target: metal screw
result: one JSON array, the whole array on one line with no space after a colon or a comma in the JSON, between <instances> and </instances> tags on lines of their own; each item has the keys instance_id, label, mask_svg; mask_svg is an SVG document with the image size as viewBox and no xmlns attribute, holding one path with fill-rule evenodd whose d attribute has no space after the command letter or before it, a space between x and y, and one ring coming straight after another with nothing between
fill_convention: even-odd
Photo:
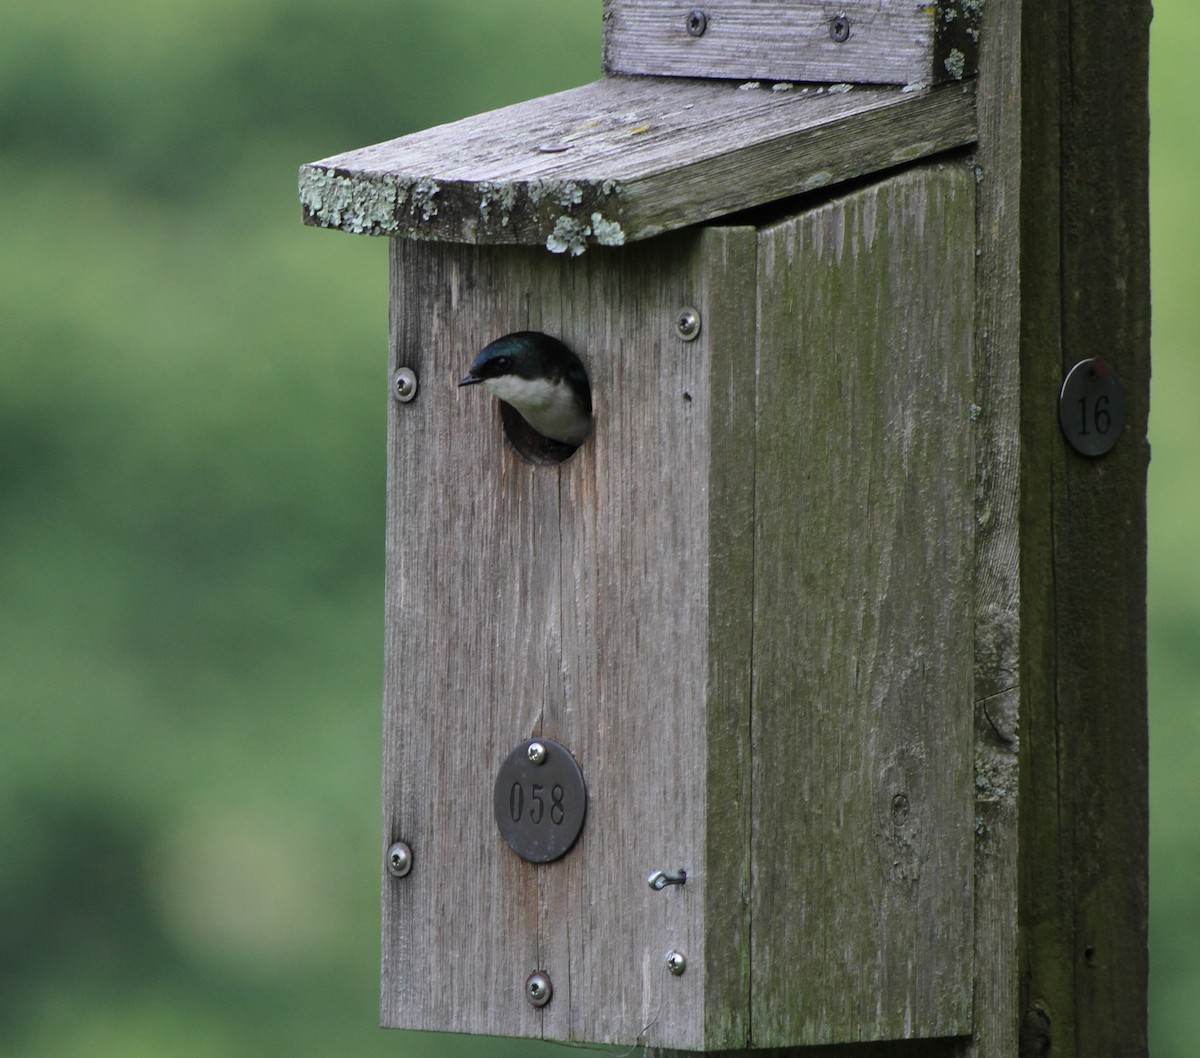
<instances>
[{"instance_id":1,"label":"metal screw","mask_svg":"<svg viewBox=\"0 0 1200 1058\"><path fill-rule=\"evenodd\" d=\"M529 976L526 982L526 995L532 1005L537 1008L543 1007L550 1001L553 991L552 984L548 975L541 971L536 971Z\"/></svg>"},{"instance_id":2,"label":"metal screw","mask_svg":"<svg viewBox=\"0 0 1200 1058\"><path fill-rule=\"evenodd\" d=\"M840 43L847 41L850 35L850 28L851 24L849 18L843 15L840 15L833 18L830 23L830 36L833 41Z\"/></svg>"},{"instance_id":3,"label":"metal screw","mask_svg":"<svg viewBox=\"0 0 1200 1058\"><path fill-rule=\"evenodd\" d=\"M686 27L689 34L694 37L700 37L706 32L708 19L704 11L694 9L688 15L686 21Z\"/></svg>"},{"instance_id":4,"label":"metal screw","mask_svg":"<svg viewBox=\"0 0 1200 1058\"><path fill-rule=\"evenodd\" d=\"M671 974L677 977L683 975L686 969L686 958L683 953L673 950L668 952L665 959L667 968Z\"/></svg>"},{"instance_id":5,"label":"metal screw","mask_svg":"<svg viewBox=\"0 0 1200 1058\"><path fill-rule=\"evenodd\" d=\"M398 841L391 845L387 853L387 863L389 873L398 878L404 877L411 871L413 863L413 857L411 849L406 843Z\"/></svg>"},{"instance_id":6,"label":"metal screw","mask_svg":"<svg viewBox=\"0 0 1200 1058\"><path fill-rule=\"evenodd\" d=\"M529 761L536 765L540 765L545 761L547 753L546 748L541 742L530 742L527 752Z\"/></svg>"},{"instance_id":7,"label":"metal screw","mask_svg":"<svg viewBox=\"0 0 1200 1058\"><path fill-rule=\"evenodd\" d=\"M671 885L684 885L687 877L686 871L682 869L675 874L669 874L660 870L653 872L647 879L649 887L657 892Z\"/></svg>"},{"instance_id":8,"label":"metal screw","mask_svg":"<svg viewBox=\"0 0 1200 1058\"><path fill-rule=\"evenodd\" d=\"M415 372L406 367L397 370L393 377L393 394L398 402L407 403L414 399L417 393L418 381Z\"/></svg>"},{"instance_id":9,"label":"metal screw","mask_svg":"<svg viewBox=\"0 0 1200 1058\"><path fill-rule=\"evenodd\" d=\"M675 329L678 336L685 341L695 340L699 336L701 328L701 318L697 309L690 307L683 307L677 314L675 320Z\"/></svg>"}]
</instances>

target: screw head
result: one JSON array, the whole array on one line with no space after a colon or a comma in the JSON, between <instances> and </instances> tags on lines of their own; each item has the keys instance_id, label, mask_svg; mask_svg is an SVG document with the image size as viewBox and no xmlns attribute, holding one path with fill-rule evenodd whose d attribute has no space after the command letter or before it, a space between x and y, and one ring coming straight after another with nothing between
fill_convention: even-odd
<instances>
[{"instance_id":1,"label":"screw head","mask_svg":"<svg viewBox=\"0 0 1200 1058\"><path fill-rule=\"evenodd\" d=\"M526 994L529 1001L535 1008L544 1007L552 998L553 988L550 979L543 971L536 971L528 977L526 984Z\"/></svg>"},{"instance_id":2,"label":"screw head","mask_svg":"<svg viewBox=\"0 0 1200 1058\"><path fill-rule=\"evenodd\" d=\"M850 35L850 29L851 23L849 18L844 15L839 15L830 20L830 36L833 41L840 43L847 41Z\"/></svg>"},{"instance_id":3,"label":"screw head","mask_svg":"<svg viewBox=\"0 0 1200 1058\"><path fill-rule=\"evenodd\" d=\"M416 374L409 368L405 367L397 370L393 377L393 395L398 402L405 403L412 401L417 394L418 382Z\"/></svg>"},{"instance_id":4,"label":"screw head","mask_svg":"<svg viewBox=\"0 0 1200 1058\"><path fill-rule=\"evenodd\" d=\"M682 975L686 969L686 958L683 953L673 950L668 952L665 959L667 968L671 974L678 977Z\"/></svg>"},{"instance_id":5,"label":"screw head","mask_svg":"<svg viewBox=\"0 0 1200 1058\"><path fill-rule=\"evenodd\" d=\"M413 863L412 849L404 842L399 841L392 844L387 851L387 865L389 873L395 877L400 878L404 877L410 873Z\"/></svg>"},{"instance_id":6,"label":"screw head","mask_svg":"<svg viewBox=\"0 0 1200 1058\"><path fill-rule=\"evenodd\" d=\"M688 34L694 37L700 37L706 32L708 19L706 13L700 10L696 9L690 11L686 19L686 26Z\"/></svg>"},{"instance_id":7,"label":"screw head","mask_svg":"<svg viewBox=\"0 0 1200 1058\"><path fill-rule=\"evenodd\" d=\"M528 760L535 765L540 765L545 761L547 753L546 748L541 742L530 742L527 751Z\"/></svg>"},{"instance_id":8,"label":"screw head","mask_svg":"<svg viewBox=\"0 0 1200 1058\"><path fill-rule=\"evenodd\" d=\"M693 341L699 336L701 329L701 318L698 310L692 307L684 307L676 314L675 323L675 329L678 337L685 341Z\"/></svg>"}]
</instances>

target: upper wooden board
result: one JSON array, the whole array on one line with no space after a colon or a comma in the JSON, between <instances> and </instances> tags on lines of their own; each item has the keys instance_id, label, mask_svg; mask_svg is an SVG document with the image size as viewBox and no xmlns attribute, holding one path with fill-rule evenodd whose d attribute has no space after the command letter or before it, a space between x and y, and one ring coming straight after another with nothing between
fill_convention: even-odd
<instances>
[{"instance_id":1,"label":"upper wooden board","mask_svg":"<svg viewBox=\"0 0 1200 1058\"><path fill-rule=\"evenodd\" d=\"M608 77L591 84L305 165L300 171L300 195L305 223L352 232L465 243L543 245L554 252L580 254L590 245L618 245L757 206L975 142L974 90L961 84L909 90L755 82L743 83L644 77Z\"/></svg>"},{"instance_id":2,"label":"upper wooden board","mask_svg":"<svg viewBox=\"0 0 1200 1058\"><path fill-rule=\"evenodd\" d=\"M982 0L841 0L713 0L705 4L675 0L604 0L604 69L621 73L887 84L937 83L970 78L975 73Z\"/></svg>"}]
</instances>

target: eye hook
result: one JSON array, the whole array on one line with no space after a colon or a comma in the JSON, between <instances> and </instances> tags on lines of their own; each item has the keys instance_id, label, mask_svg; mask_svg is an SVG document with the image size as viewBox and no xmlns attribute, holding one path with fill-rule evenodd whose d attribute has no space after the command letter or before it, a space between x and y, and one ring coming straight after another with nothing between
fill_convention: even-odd
<instances>
[{"instance_id":1,"label":"eye hook","mask_svg":"<svg viewBox=\"0 0 1200 1058\"><path fill-rule=\"evenodd\" d=\"M686 883L687 875L686 870L681 868L676 874L669 874L661 870L654 871L647 879L650 888L656 891L660 891L668 886L675 885L681 886Z\"/></svg>"}]
</instances>

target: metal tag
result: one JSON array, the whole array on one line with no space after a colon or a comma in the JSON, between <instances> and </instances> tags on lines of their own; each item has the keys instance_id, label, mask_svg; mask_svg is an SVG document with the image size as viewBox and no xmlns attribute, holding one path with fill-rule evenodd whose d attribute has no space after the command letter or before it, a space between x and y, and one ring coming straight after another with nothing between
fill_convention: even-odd
<instances>
[{"instance_id":1,"label":"metal tag","mask_svg":"<svg viewBox=\"0 0 1200 1058\"><path fill-rule=\"evenodd\" d=\"M1060 394L1059 417L1062 430L1072 447L1085 456L1096 457L1107 453L1115 444L1125 421L1125 406L1123 388L1111 364L1101 357L1080 361L1066 374Z\"/></svg>"},{"instance_id":2,"label":"metal tag","mask_svg":"<svg viewBox=\"0 0 1200 1058\"><path fill-rule=\"evenodd\" d=\"M581 770L569 752L558 743L543 738L525 741L514 749L499 768L494 787L494 814L501 834L510 847L524 859L537 863L547 863L559 859L571 849L582 828L586 812L586 790Z\"/></svg>"}]
</instances>

